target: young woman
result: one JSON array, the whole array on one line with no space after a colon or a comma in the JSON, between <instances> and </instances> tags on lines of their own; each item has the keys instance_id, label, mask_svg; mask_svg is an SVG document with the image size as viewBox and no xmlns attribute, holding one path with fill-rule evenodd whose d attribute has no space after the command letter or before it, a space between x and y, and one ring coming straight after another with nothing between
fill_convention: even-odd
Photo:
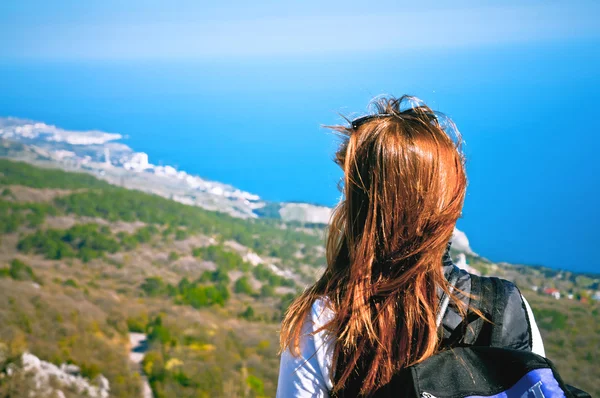
<instances>
[{"instance_id":1,"label":"young woman","mask_svg":"<svg viewBox=\"0 0 600 398\"><path fill-rule=\"evenodd\" d=\"M333 213L327 240L327 267L322 277L292 303L282 324L281 337L282 352L277 397L326 397L344 392L344 396L371 395L391 380L393 375L410 365L421 362L441 350L469 310L471 274L457 270L449 256L449 245L457 219L461 215L467 182L459 134L452 122L413 97L404 96L400 98L382 98L374 102L376 113L350 121L348 126L333 127L344 139L334 159L344 172L342 186L343 198ZM529 350L544 356L543 345L530 308L515 286L506 282L507 305L502 341L506 347ZM451 297L451 306L444 312L442 325L435 321L440 309L440 297L444 292ZM458 275L456 287L450 287L448 280L450 273Z\"/></svg>"}]
</instances>

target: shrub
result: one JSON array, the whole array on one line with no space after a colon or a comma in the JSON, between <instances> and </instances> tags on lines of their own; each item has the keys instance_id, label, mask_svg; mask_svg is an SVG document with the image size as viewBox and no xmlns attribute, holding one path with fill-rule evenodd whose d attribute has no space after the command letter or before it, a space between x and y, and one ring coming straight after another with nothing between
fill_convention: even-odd
<instances>
[{"instance_id":1,"label":"shrub","mask_svg":"<svg viewBox=\"0 0 600 398\"><path fill-rule=\"evenodd\" d=\"M67 286L75 288L79 287L75 280L68 278L70 279L65 280L62 284L63 286Z\"/></svg>"},{"instance_id":2,"label":"shrub","mask_svg":"<svg viewBox=\"0 0 600 398\"><path fill-rule=\"evenodd\" d=\"M147 329L148 337L148 341L157 341L163 344L171 342L171 334L167 326L163 325L162 315L157 315L148 325Z\"/></svg>"},{"instance_id":3,"label":"shrub","mask_svg":"<svg viewBox=\"0 0 600 398\"><path fill-rule=\"evenodd\" d=\"M247 306L247 308L240 314L240 318L241 317L248 320L253 320L255 316L255 312L253 308L251 306Z\"/></svg>"},{"instance_id":4,"label":"shrub","mask_svg":"<svg viewBox=\"0 0 600 398\"><path fill-rule=\"evenodd\" d=\"M252 295L254 294L254 291L247 276L243 276L236 280L236 281L234 285L234 291L237 293Z\"/></svg>"},{"instance_id":5,"label":"shrub","mask_svg":"<svg viewBox=\"0 0 600 398\"><path fill-rule=\"evenodd\" d=\"M17 281L32 281L40 283L39 279L33 272L30 266L26 264L22 261L16 258L11 261L8 268L0 268L0 278L11 278Z\"/></svg>"},{"instance_id":6,"label":"shrub","mask_svg":"<svg viewBox=\"0 0 600 398\"><path fill-rule=\"evenodd\" d=\"M126 321L128 330L129 332L144 333L146 332L148 322L147 315L144 313L140 314L140 315L132 317L128 317Z\"/></svg>"},{"instance_id":7,"label":"shrub","mask_svg":"<svg viewBox=\"0 0 600 398\"><path fill-rule=\"evenodd\" d=\"M185 229L178 228L175 232L175 240L185 240L188 236L188 231Z\"/></svg>"},{"instance_id":8,"label":"shrub","mask_svg":"<svg viewBox=\"0 0 600 398\"><path fill-rule=\"evenodd\" d=\"M148 297L156 297L167 293L167 287L161 277L150 277L145 279L145 280L140 287Z\"/></svg>"},{"instance_id":9,"label":"shrub","mask_svg":"<svg viewBox=\"0 0 600 398\"><path fill-rule=\"evenodd\" d=\"M68 257L77 257L86 262L102 256L105 252L114 253L119 250L120 245L105 228L101 228L96 224L80 224L66 230L62 230L50 229L46 231L39 230L34 233L27 236L19 241L18 246L18 250L27 253L31 252L45 255L46 258L58 260Z\"/></svg>"},{"instance_id":10,"label":"shrub","mask_svg":"<svg viewBox=\"0 0 600 398\"><path fill-rule=\"evenodd\" d=\"M252 272L256 279L264 282L269 284L274 287L281 286L294 287L295 285L294 281L290 279L285 278L276 274L272 271L264 264L260 264L253 268Z\"/></svg>"},{"instance_id":11,"label":"shrub","mask_svg":"<svg viewBox=\"0 0 600 398\"><path fill-rule=\"evenodd\" d=\"M222 283L226 284L230 282L229 276L226 270L218 269L214 271L204 271L199 280L201 282L211 282Z\"/></svg>"},{"instance_id":12,"label":"shrub","mask_svg":"<svg viewBox=\"0 0 600 398\"><path fill-rule=\"evenodd\" d=\"M540 324L541 328L549 330L564 330L567 326L567 320L568 318L566 314L557 310L551 309L537 309L533 309L535 318Z\"/></svg>"},{"instance_id":13,"label":"shrub","mask_svg":"<svg viewBox=\"0 0 600 398\"><path fill-rule=\"evenodd\" d=\"M4 269L0 270L0 277L9 277L15 280L24 281L38 281L38 279L35 275L31 267L26 264L18 259L13 259L11 262L9 267Z\"/></svg>"},{"instance_id":14,"label":"shrub","mask_svg":"<svg viewBox=\"0 0 600 398\"><path fill-rule=\"evenodd\" d=\"M255 394L259 396L263 396L264 394L264 385L263 381L259 378L255 376L251 375L250 374L247 378L246 382L248 386Z\"/></svg>"},{"instance_id":15,"label":"shrub","mask_svg":"<svg viewBox=\"0 0 600 398\"><path fill-rule=\"evenodd\" d=\"M195 257L199 257L207 261L211 261L215 263L217 267L226 270L236 270L234 269L246 270L250 268L249 264L245 262L239 254L227 250L221 245L214 245L206 247L196 248L191 252Z\"/></svg>"},{"instance_id":16,"label":"shrub","mask_svg":"<svg viewBox=\"0 0 600 398\"><path fill-rule=\"evenodd\" d=\"M265 283L265 284L262 285L260 291L260 296L263 297L273 297L275 294L275 288L272 286Z\"/></svg>"}]
</instances>

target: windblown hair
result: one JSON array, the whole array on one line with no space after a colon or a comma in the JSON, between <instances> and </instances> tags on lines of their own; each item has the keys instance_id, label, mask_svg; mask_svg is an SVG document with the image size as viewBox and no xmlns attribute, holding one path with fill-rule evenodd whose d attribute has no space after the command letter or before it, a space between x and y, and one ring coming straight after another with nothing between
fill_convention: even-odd
<instances>
[{"instance_id":1,"label":"windblown hair","mask_svg":"<svg viewBox=\"0 0 600 398\"><path fill-rule=\"evenodd\" d=\"M439 303L438 290L450 291L442 270L442 259L462 209L467 183L459 133L452 122L413 97L405 96L399 98L378 98L373 103L376 112L359 123L330 127L342 135L342 142L334 161L343 169L344 175L340 185L343 197L333 213L327 236L327 267L321 278L290 304L282 325L281 336L281 349L290 349L293 355L298 355L303 323L310 318L311 307L316 298L324 299L335 313L331 321L315 332L325 330L335 338L332 372L335 393L341 389L359 363L368 361L361 395L368 395L391 380L392 376L403 368L425 360L441 348L436 325L436 315ZM452 300L459 305L459 299L452 294ZM343 368L338 366L340 359L344 358Z\"/></svg>"}]
</instances>

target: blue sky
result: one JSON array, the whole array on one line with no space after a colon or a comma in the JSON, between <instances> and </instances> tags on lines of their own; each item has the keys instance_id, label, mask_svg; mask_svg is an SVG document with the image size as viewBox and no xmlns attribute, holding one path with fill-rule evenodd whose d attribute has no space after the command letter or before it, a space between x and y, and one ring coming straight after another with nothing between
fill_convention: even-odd
<instances>
[{"instance_id":1,"label":"blue sky","mask_svg":"<svg viewBox=\"0 0 600 398\"><path fill-rule=\"evenodd\" d=\"M26 1L4 2L1 6L0 48L5 57L45 59L204 59L218 57L252 57L344 54L417 49L438 49L559 40L584 39L598 36L599 30L597 20L600 10L598 2L518 1L428 1L414 2L380 1L374 7L364 2L340 1L327 2L311 1L296 2L266 1L248 2L242 1L224 2L178 1L176 5L163 1Z\"/></svg>"},{"instance_id":2,"label":"blue sky","mask_svg":"<svg viewBox=\"0 0 600 398\"><path fill-rule=\"evenodd\" d=\"M594 271L600 266L596 253L597 232L600 227L597 151L600 136L594 120L600 100L600 6L597 2L509 1L472 1L378 2L376 8L363 2L229 2L225 3L136 1L19 1L0 5L0 115L24 117L75 129L98 129L130 136L126 142L136 150L148 152L152 162L171 164L206 177L230 183L273 200L300 200L333 205L339 196L335 186L340 173L331 161L336 139L320 126L342 122L340 114L362 114L370 98L382 93L418 95L435 108L454 118L467 143L469 186L463 219L458 221L478 253L497 261L523 262Z\"/></svg>"}]
</instances>

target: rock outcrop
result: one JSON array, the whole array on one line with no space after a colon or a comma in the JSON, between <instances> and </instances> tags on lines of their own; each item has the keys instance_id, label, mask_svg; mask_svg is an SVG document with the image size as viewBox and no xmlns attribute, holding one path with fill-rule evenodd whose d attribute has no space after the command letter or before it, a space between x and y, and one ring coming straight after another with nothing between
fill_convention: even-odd
<instances>
[{"instance_id":1,"label":"rock outcrop","mask_svg":"<svg viewBox=\"0 0 600 398\"><path fill-rule=\"evenodd\" d=\"M97 376L93 382L86 378L81 376L79 367L72 364L62 364L60 367L48 362L41 360L36 356L30 353L26 352L22 354L19 362L12 364L8 366L4 377L14 377L18 375L22 378L27 380L28 392L30 397L54 397L63 398L69 395L75 394L78 396L84 396L92 398L108 398L110 394L110 385L108 380L102 375Z\"/></svg>"}]
</instances>

